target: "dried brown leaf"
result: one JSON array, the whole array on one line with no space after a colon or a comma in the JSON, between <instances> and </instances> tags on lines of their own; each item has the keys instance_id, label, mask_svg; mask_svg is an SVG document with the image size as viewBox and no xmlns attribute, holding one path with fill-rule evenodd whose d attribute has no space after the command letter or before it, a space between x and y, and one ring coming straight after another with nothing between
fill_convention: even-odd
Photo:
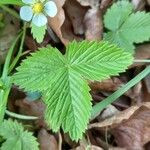
<instances>
[{"instance_id":1,"label":"dried brown leaf","mask_svg":"<svg viewBox=\"0 0 150 150\"><path fill-rule=\"evenodd\" d=\"M54 32L55 32L62 42L63 43L66 45L67 45L69 41L63 37L61 30L61 28L65 20L65 16L63 8L62 8L65 2L65 0L61 0L60 2L60 0L56 0L55 2L57 6L58 10L58 11L57 15L53 18L49 18L48 21L48 25L49 23L50 29L51 27Z\"/></svg>"},{"instance_id":2,"label":"dried brown leaf","mask_svg":"<svg viewBox=\"0 0 150 150\"><path fill-rule=\"evenodd\" d=\"M18 108L19 109L19 113L24 115L35 116L39 117L39 119L37 120L34 121L36 122L32 122L36 125L34 126L35 128L38 127L36 128L43 127L47 127L47 126L44 120L44 113L45 107L44 103L40 100L32 101L33 102L26 100L28 99L22 99L24 100L20 99L22 100L17 100L15 103L15 104Z\"/></svg>"},{"instance_id":3,"label":"dried brown leaf","mask_svg":"<svg viewBox=\"0 0 150 150\"><path fill-rule=\"evenodd\" d=\"M58 150L58 144L55 137L47 132L45 129L41 129L38 134L38 140L40 144L40 150Z\"/></svg>"},{"instance_id":4,"label":"dried brown leaf","mask_svg":"<svg viewBox=\"0 0 150 150\"><path fill-rule=\"evenodd\" d=\"M126 110L123 111L118 114L117 114L112 117L105 120L101 122L95 123L89 125L89 129L93 128L97 128L110 127L114 127L115 125L120 123L124 120L125 120L129 119L132 114L134 114L134 112L140 108L140 107L145 106L149 108L150 108L150 104L149 102L145 102L147 103L144 103L138 106L139 105L133 106L131 107Z\"/></svg>"},{"instance_id":5,"label":"dried brown leaf","mask_svg":"<svg viewBox=\"0 0 150 150\"><path fill-rule=\"evenodd\" d=\"M144 0L132 0L132 3L136 11L140 11L145 9L145 7L146 1Z\"/></svg>"},{"instance_id":6,"label":"dried brown leaf","mask_svg":"<svg viewBox=\"0 0 150 150\"><path fill-rule=\"evenodd\" d=\"M81 35L85 33L84 24L83 26L83 21L85 14L87 10L87 8L82 6L75 0L67 0L64 6L64 8L68 16L71 21L73 28L75 34L77 35Z\"/></svg>"},{"instance_id":7,"label":"dried brown leaf","mask_svg":"<svg viewBox=\"0 0 150 150\"><path fill-rule=\"evenodd\" d=\"M100 8L104 11L112 4L113 0L101 0Z\"/></svg>"},{"instance_id":8,"label":"dried brown leaf","mask_svg":"<svg viewBox=\"0 0 150 150\"><path fill-rule=\"evenodd\" d=\"M85 6L98 7L99 5L99 1L101 0L77 0L81 5Z\"/></svg>"},{"instance_id":9,"label":"dried brown leaf","mask_svg":"<svg viewBox=\"0 0 150 150\"><path fill-rule=\"evenodd\" d=\"M113 79L108 79L101 82L96 81L92 82L90 82L90 86L93 92L94 91L110 91L108 92L116 91L118 88L119 87L124 84L119 78L111 78Z\"/></svg>"},{"instance_id":10,"label":"dried brown leaf","mask_svg":"<svg viewBox=\"0 0 150 150\"><path fill-rule=\"evenodd\" d=\"M145 44L138 46L135 51L136 51L134 58L135 56L135 60L139 60L142 59L140 60L145 59L149 59L150 57L150 44ZM145 65L145 63L134 63L134 64L129 67L132 68L133 68L133 67Z\"/></svg>"},{"instance_id":11,"label":"dried brown leaf","mask_svg":"<svg viewBox=\"0 0 150 150\"><path fill-rule=\"evenodd\" d=\"M86 28L85 34L85 38L88 40L100 40L102 39L103 29L103 25L102 14L99 8L92 8L88 10L84 18L85 30Z\"/></svg>"},{"instance_id":12,"label":"dried brown leaf","mask_svg":"<svg viewBox=\"0 0 150 150\"><path fill-rule=\"evenodd\" d=\"M17 100L15 103L15 105L19 107L19 112L26 115L29 115L41 117L43 116L45 107L42 101L41 100L31 101L26 100L28 99L25 99L21 100Z\"/></svg>"},{"instance_id":13,"label":"dried brown leaf","mask_svg":"<svg viewBox=\"0 0 150 150\"><path fill-rule=\"evenodd\" d=\"M134 113L128 120L124 120L118 125L112 129L112 133L114 136L117 143L120 147L123 147L127 149L128 150L141 150L143 149L143 145L150 141L150 120L149 122L150 114L150 107L142 106L139 109L134 112Z\"/></svg>"},{"instance_id":14,"label":"dried brown leaf","mask_svg":"<svg viewBox=\"0 0 150 150\"><path fill-rule=\"evenodd\" d=\"M77 147L77 148L71 150L88 150L86 149L93 150L103 150L103 149L97 146L92 145L87 147L81 146Z\"/></svg>"}]
</instances>

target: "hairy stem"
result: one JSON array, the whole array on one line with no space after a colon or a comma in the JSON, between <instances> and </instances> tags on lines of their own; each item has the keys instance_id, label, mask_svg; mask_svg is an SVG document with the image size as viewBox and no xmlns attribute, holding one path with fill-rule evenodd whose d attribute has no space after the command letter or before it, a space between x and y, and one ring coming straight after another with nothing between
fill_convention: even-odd
<instances>
[{"instance_id":1,"label":"hairy stem","mask_svg":"<svg viewBox=\"0 0 150 150\"><path fill-rule=\"evenodd\" d=\"M9 76L10 65L13 52L16 44L22 34L22 33L20 33L15 40L9 50L6 58L2 74L1 79L2 85L0 91L0 125L3 121L4 117L7 104L9 94L11 87L11 78ZM24 36L26 30L24 28L23 33L22 40L23 39L24 39L25 34Z\"/></svg>"}]
</instances>

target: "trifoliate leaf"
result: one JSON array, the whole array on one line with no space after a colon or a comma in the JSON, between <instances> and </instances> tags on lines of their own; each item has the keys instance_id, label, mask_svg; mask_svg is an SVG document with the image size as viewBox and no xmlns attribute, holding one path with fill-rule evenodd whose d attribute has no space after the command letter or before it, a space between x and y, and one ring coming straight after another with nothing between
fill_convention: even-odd
<instances>
[{"instance_id":1,"label":"trifoliate leaf","mask_svg":"<svg viewBox=\"0 0 150 150\"><path fill-rule=\"evenodd\" d=\"M22 125L23 124L21 124L16 121L8 120L4 120L4 121L0 126L0 135L6 140L2 145L1 150L39 150L38 145L39 145L37 141L36 140L36 139L32 134L31 132L25 131Z\"/></svg>"},{"instance_id":2,"label":"trifoliate leaf","mask_svg":"<svg viewBox=\"0 0 150 150\"><path fill-rule=\"evenodd\" d=\"M119 29L119 28L124 22L132 12L133 10L133 5L130 3L126 1L118 1L117 3L113 4L111 8L109 9L108 10L105 16L104 21L105 27L110 30L115 31Z\"/></svg>"},{"instance_id":3,"label":"trifoliate leaf","mask_svg":"<svg viewBox=\"0 0 150 150\"><path fill-rule=\"evenodd\" d=\"M46 25L41 27L39 27L33 24L31 24L31 32L33 36L34 40L35 38L37 42L40 43L43 41L46 31L46 27L47 29Z\"/></svg>"},{"instance_id":4,"label":"trifoliate leaf","mask_svg":"<svg viewBox=\"0 0 150 150\"><path fill-rule=\"evenodd\" d=\"M88 41L76 42L74 41L67 46L66 50L66 54L63 56L57 49L50 47L42 48L31 56L24 60L20 67L17 68L18 72L13 76L14 83L27 90L35 91L39 91L43 93L45 103L47 107L45 117L49 125L54 131L58 131L62 126L64 132L68 132L72 140L80 140L87 127L88 122L90 118L92 106L91 103L91 97L89 93L89 88L86 79L96 80L100 80L108 78L112 75L119 75L117 74L126 70L127 66L131 64L133 59L130 53L125 52L121 49L113 45L108 44L108 42L95 42L97 41L89 42Z\"/></svg>"},{"instance_id":5,"label":"trifoliate leaf","mask_svg":"<svg viewBox=\"0 0 150 150\"><path fill-rule=\"evenodd\" d=\"M132 4L126 1L118 1L117 3L113 4L113 5L107 12L104 18L104 23L106 28L110 30L108 33L105 33L105 40L109 41L109 42L117 44L123 48L127 51L129 51L133 52L134 48L135 50L134 43L141 43L145 41L149 41L150 37L150 13L140 12L133 13L133 8Z\"/></svg>"}]
</instances>

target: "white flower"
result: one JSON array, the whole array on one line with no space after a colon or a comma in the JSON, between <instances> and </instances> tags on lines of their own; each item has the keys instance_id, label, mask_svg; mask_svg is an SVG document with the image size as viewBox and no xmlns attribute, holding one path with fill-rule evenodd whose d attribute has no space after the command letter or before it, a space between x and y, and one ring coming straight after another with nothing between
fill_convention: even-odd
<instances>
[{"instance_id":1,"label":"white flower","mask_svg":"<svg viewBox=\"0 0 150 150\"><path fill-rule=\"evenodd\" d=\"M32 20L32 23L39 27L43 26L47 24L47 18L46 16L54 17L57 13L57 9L56 5L53 1L45 0L22 0L23 2L24 3L28 5L21 7L20 11L20 15L21 19L28 22Z\"/></svg>"}]
</instances>

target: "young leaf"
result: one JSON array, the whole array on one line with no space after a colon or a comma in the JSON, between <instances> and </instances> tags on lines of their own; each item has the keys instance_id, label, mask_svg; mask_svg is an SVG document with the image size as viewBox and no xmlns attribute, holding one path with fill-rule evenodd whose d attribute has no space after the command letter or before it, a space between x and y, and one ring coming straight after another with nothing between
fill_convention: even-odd
<instances>
[{"instance_id":1,"label":"young leaf","mask_svg":"<svg viewBox=\"0 0 150 150\"><path fill-rule=\"evenodd\" d=\"M150 37L150 23L149 25L150 19L150 13L140 12L133 13L133 8L132 4L126 1L118 1L117 3L113 4L113 5L107 12L104 18L104 23L106 28L110 30L108 33L105 33L105 40L110 41L108 42L114 43L128 51L134 52L132 51L136 48L134 48L134 43L141 43L145 41L149 41Z\"/></svg>"},{"instance_id":2,"label":"young leaf","mask_svg":"<svg viewBox=\"0 0 150 150\"><path fill-rule=\"evenodd\" d=\"M40 43L43 41L46 31L46 27L47 29L46 25L41 27L39 27L33 24L31 24L31 32L33 36L34 40L35 38L37 42Z\"/></svg>"},{"instance_id":3,"label":"young leaf","mask_svg":"<svg viewBox=\"0 0 150 150\"><path fill-rule=\"evenodd\" d=\"M110 9L109 8L106 14L104 19L105 27L110 30L115 31L119 29L119 28L124 22L132 12L133 10L133 5L127 1L118 1L118 2L112 5Z\"/></svg>"},{"instance_id":4,"label":"young leaf","mask_svg":"<svg viewBox=\"0 0 150 150\"><path fill-rule=\"evenodd\" d=\"M22 125L23 124L21 124L16 121L8 120L4 120L4 121L0 126L0 135L5 139L7 140L2 144L1 150L39 150L38 145L39 145L37 141L36 142L36 138L32 135L32 133L25 131Z\"/></svg>"},{"instance_id":5,"label":"young leaf","mask_svg":"<svg viewBox=\"0 0 150 150\"><path fill-rule=\"evenodd\" d=\"M72 139L77 141L78 139L82 138L82 134L84 133L91 115L91 111L92 107L91 102L91 97L89 93L89 88L86 79L96 80L100 80L108 78L112 75L119 75L117 74L126 70L127 66L131 64L133 59L131 54L123 51L123 50L113 45L108 44L108 42L95 42L97 41L89 42L88 41L76 42L74 41L67 46L66 50L66 54L63 56L57 49L50 47L41 49L37 52L33 54L25 60L23 62L20 67L17 68L18 72L13 76L14 82L22 88L33 91L38 91L42 92L44 97L44 101L47 107L45 117L49 125L54 131L58 131L62 127L65 132L69 132L69 134Z\"/></svg>"}]
</instances>

